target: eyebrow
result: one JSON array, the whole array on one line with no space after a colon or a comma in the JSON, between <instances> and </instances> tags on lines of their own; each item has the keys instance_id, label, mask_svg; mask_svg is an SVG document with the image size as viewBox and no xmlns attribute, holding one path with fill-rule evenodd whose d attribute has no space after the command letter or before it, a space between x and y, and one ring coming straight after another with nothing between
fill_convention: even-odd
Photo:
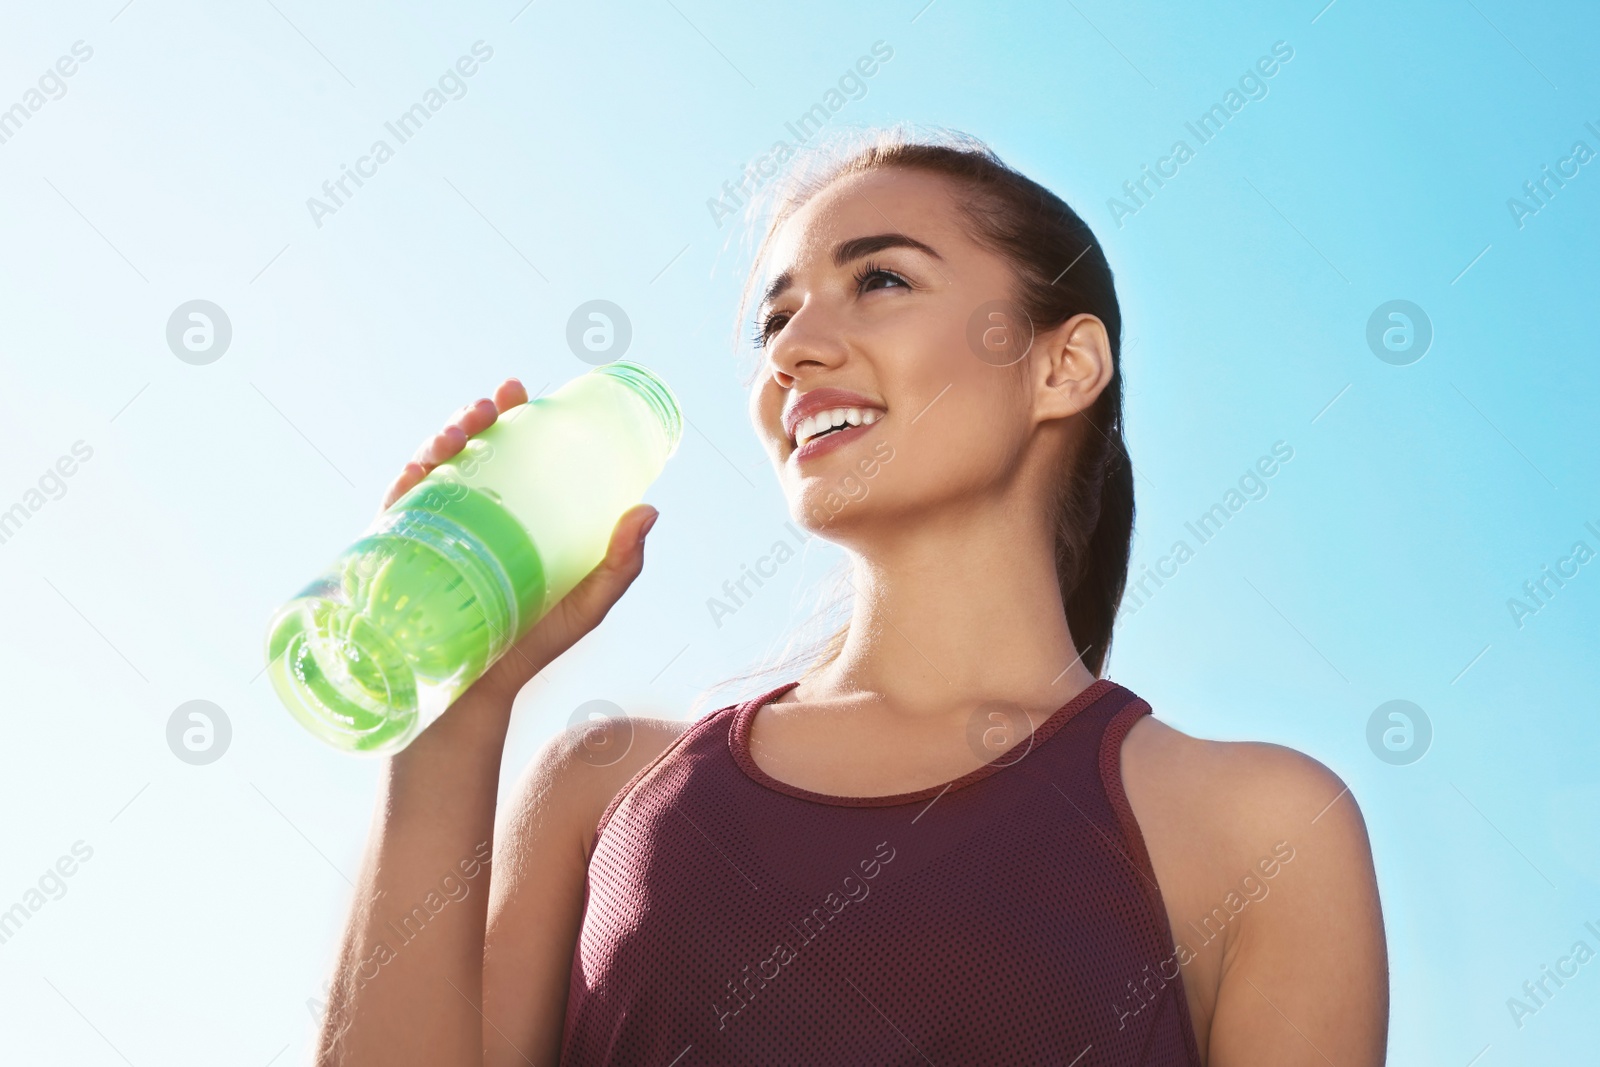
<instances>
[{"instance_id":1,"label":"eyebrow","mask_svg":"<svg viewBox=\"0 0 1600 1067\"><path fill-rule=\"evenodd\" d=\"M849 239L840 243L833 251L832 257L835 267L841 267L855 260L889 248L903 247L920 251L937 260L942 260L941 256L929 245L903 234L895 233L884 233ZM793 282L793 273L786 270L775 277L765 291L760 306L767 306L789 289Z\"/></svg>"}]
</instances>

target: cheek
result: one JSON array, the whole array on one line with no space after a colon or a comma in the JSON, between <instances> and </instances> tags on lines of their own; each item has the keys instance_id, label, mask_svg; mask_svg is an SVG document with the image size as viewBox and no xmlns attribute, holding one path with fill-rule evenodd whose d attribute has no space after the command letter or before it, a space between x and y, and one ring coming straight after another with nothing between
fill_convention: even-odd
<instances>
[{"instance_id":1,"label":"cheek","mask_svg":"<svg viewBox=\"0 0 1600 1067\"><path fill-rule=\"evenodd\" d=\"M1029 360L1005 368L988 364L966 351L963 343L962 359L949 368L948 391L916 421L918 466L925 464L942 471L954 485L967 492L988 487L1010 475L1017 466L1033 434L1026 385Z\"/></svg>"},{"instance_id":2,"label":"cheek","mask_svg":"<svg viewBox=\"0 0 1600 1067\"><path fill-rule=\"evenodd\" d=\"M808 466L802 477L787 463L782 470L783 487L794 518L816 532L839 531L864 521L906 516L956 500L982 495L1011 476L1027 443L1026 422L1012 401L946 380L926 395L939 397L912 424L910 420L927 400L909 406L909 414L883 423L879 431Z\"/></svg>"},{"instance_id":3,"label":"cheek","mask_svg":"<svg viewBox=\"0 0 1600 1067\"><path fill-rule=\"evenodd\" d=\"M886 296L879 308L873 312L860 336L862 346L873 354L873 361L882 377L901 379L904 386L912 386L919 380L939 379L940 387L954 378L964 377L976 360L968 345L966 334L966 301L952 295L938 300L915 303L905 300L891 310L884 307L891 298Z\"/></svg>"},{"instance_id":4,"label":"cheek","mask_svg":"<svg viewBox=\"0 0 1600 1067\"><path fill-rule=\"evenodd\" d=\"M758 385L753 388L747 403L747 415L756 438L764 447L771 448L777 444L773 437L782 433L779 420L781 410L782 398L775 392L775 388L770 383L765 386Z\"/></svg>"},{"instance_id":5,"label":"cheek","mask_svg":"<svg viewBox=\"0 0 1600 1067\"><path fill-rule=\"evenodd\" d=\"M906 461L902 469L908 489L924 496L960 496L983 490L1006 477L1015 466L1024 443L1019 414L1001 405L979 404L952 405L943 412L939 411L955 393L954 388L922 416L907 436L901 455Z\"/></svg>"}]
</instances>

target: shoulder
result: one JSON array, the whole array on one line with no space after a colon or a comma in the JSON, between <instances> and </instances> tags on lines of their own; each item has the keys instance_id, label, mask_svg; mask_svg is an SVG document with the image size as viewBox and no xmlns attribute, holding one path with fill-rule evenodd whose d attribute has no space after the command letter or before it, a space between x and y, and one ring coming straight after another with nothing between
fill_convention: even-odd
<instances>
[{"instance_id":1,"label":"shoulder","mask_svg":"<svg viewBox=\"0 0 1600 1067\"><path fill-rule=\"evenodd\" d=\"M1285 746L1254 742L1219 742L1192 737L1149 716L1141 716L1124 743L1121 762L1124 784L1166 903L1173 932L1188 955L1179 954L1195 998L1197 1032L1209 1033L1212 1057L1221 1060L1245 1049L1283 1048L1274 1062L1296 1061L1298 1034L1281 1026L1282 1014L1296 1019L1322 1050L1343 1052L1350 1063L1380 1062L1387 1007L1386 953L1376 874L1362 811L1344 780L1317 759ZM1261 999L1261 989L1273 989L1274 1010Z\"/></svg>"},{"instance_id":2,"label":"shoulder","mask_svg":"<svg viewBox=\"0 0 1600 1067\"><path fill-rule=\"evenodd\" d=\"M614 799L629 791L688 734L712 728L726 720L738 705L730 704L696 718L623 717L571 726L549 738L525 766L505 812L501 814L501 824L512 848L533 846L536 839L560 838L580 849L585 863L593 849L599 823Z\"/></svg>"},{"instance_id":3,"label":"shoulder","mask_svg":"<svg viewBox=\"0 0 1600 1067\"><path fill-rule=\"evenodd\" d=\"M1129 733L1122 752L1123 775L1131 803L1137 791L1158 811L1184 809L1191 830L1201 830L1210 847L1245 847L1273 834L1303 837L1313 830L1358 831L1364 842L1365 832L1358 805L1342 778L1318 760L1294 749L1272 743L1214 741L1190 736L1150 716L1143 716Z\"/></svg>"},{"instance_id":4,"label":"shoulder","mask_svg":"<svg viewBox=\"0 0 1600 1067\"><path fill-rule=\"evenodd\" d=\"M613 799L644 769L657 760L698 722L652 717L631 717L570 727L550 737L523 770L504 821L512 837L530 836L537 830L558 830L573 844L579 844L585 857L590 853L598 822Z\"/></svg>"}]
</instances>

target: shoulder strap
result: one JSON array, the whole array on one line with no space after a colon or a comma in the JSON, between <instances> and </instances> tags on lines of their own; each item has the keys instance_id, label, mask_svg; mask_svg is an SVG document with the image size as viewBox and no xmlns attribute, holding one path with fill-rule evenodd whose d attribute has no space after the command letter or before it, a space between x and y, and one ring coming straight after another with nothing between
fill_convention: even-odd
<instances>
[{"instance_id":1,"label":"shoulder strap","mask_svg":"<svg viewBox=\"0 0 1600 1067\"><path fill-rule=\"evenodd\" d=\"M739 705L729 705L710 713L687 727L677 738L652 760L638 770L613 797L603 812L597 824L594 839L596 844L623 800L632 793L639 783L657 767L663 763L692 738L705 731L712 724Z\"/></svg>"},{"instance_id":2,"label":"shoulder strap","mask_svg":"<svg viewBox=\"0 0 1600 1067\"><path fill-rule=\"evenodd\" d=\"M1141 876L1140 882L1161 922L1166 925L1165 906L1160 896L1152 864L1138 823L1126 794L1121 767L1122 746L1128 734L1142 716L1153 713L1151 707L1144 700L1129 692L1129 698L1107 722L1102 733L1098 762L1101 782L1108 802L1116 816L1127 855Z\"/></svg>"}]
</instances>

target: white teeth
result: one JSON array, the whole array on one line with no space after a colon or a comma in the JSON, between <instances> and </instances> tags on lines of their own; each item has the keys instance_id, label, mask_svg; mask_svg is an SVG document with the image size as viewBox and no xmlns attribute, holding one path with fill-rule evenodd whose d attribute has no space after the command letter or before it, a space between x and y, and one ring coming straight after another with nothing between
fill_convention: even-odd
<instances>
[{"instance_id":1,"label":"white teeth","mask_svg":"<svg viewBox=\"0 0 1600 1067\"><path fill-rule=\"evenodd\" d=\"M794 439L797 447L829 430L846 425L856 426L873 424L882 417L883 412L872 409L854 408L837 408L817 413L800 420L796 427Z\"/></svg>"}]
</instances>

